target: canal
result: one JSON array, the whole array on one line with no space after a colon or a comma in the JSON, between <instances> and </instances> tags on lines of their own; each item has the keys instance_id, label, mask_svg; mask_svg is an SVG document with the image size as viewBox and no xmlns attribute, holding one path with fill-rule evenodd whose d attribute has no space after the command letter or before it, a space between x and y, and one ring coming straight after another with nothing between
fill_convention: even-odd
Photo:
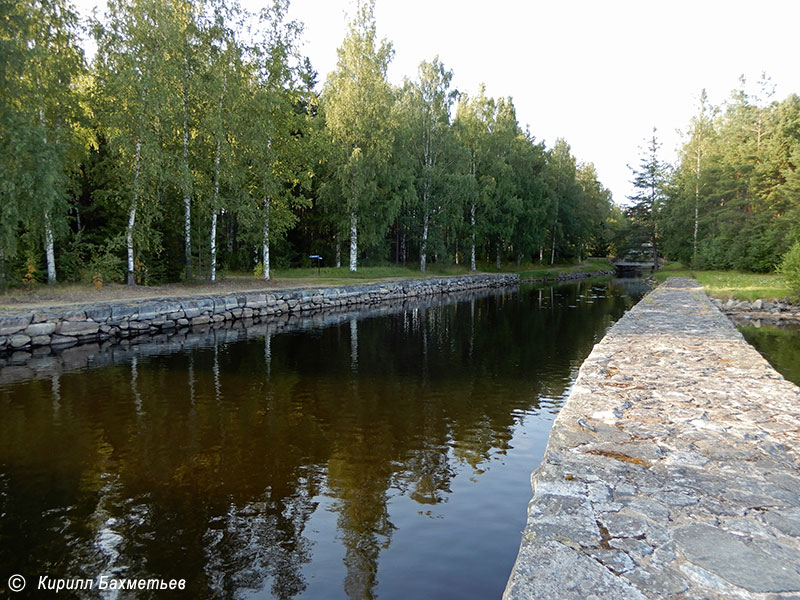
<instances>
[{"instance_id":1,"label":"canal","mask_svg":"<svg viewBox=\"0 0 800 600\"><path fill-rule=\"evenodd\" d=\"M531 492L528 476L541 459L551 425L585 357L608 329L646 290L609 281L542 287L531 285L408 303L383 316L357 315L321 326L310 325L230 342L222 330L206 332L195 344L171 353L137 354L133 348L118 352L118 360L94 361L99 365L0 384L0 587L12 573L24 574L30 584L40 577L96 579L100 577L186 579L186 598L500 598L515 558ZM129 597L158 597L158 592L137 592Z\"/></svg>"},{"instance_id":2,"label":"canal","mask_svg":"<svg viewBox=\"0 0 800 600\"><path fill-rule=\"evenodd\" d=\"M756 348L772 365L778 371L788 380L800 386L800 324L788 322L783 327L770 326L739 326L738 328L748 342Z\"/></svg>"}]
</instances>

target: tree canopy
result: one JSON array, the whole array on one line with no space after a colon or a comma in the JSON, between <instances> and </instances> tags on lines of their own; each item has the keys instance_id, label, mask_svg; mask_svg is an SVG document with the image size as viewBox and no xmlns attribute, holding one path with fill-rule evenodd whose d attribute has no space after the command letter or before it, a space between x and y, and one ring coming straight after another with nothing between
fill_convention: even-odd
<instances>
[{"instance_id":1,"label":"tree canopy","mask_svg":"<svg viewBox=\"0 0 800 600\"><path fill-rule=\"evenodd\" d=\"M373 1L359 1L338 52L338 64L319 90L313 64L299 52L303 24L288 20L288 0L275 0L259 14L250 14L233 0L109 0L105 15L85 20L98 50L88 66L80 46L81 21L67 0L2 2L0 123L3 176L0 182L0 280L13 285L25 280L121 281L142 284L217 276L219 271L253 271L268 279L273 266L308 265L308 254L322 255L326 265L339 264L342 244L349 240L349 265L416 262L423 273L434 263L502 266L503 261L571 261L609 252L614 208L592 164L578 164L564 139L549 148L518 122L512 98L490 98L482 86L474 96L452 87L453 73L436 57L421 64L416 78L394 86L386 77L394 52L391 41L378 38ZM792 127L790 105L779 115L752 113L743 104L736 118L762 128L764 160L779 160L778 131ZM759 194L779 206L792 204L774 181L793 172L771 169L744 157Z\"/></svg>"},{"instance_id":2,"label":"tree canopy","mask_svg":"<svg viewBox=\"0 0 800 600\"><path fill-rule=\"evenodd\" d=\"M661 213L656 220L662 234L664 254L699 268L734 269L764 272L773 270L793 243L800 240L800 108L800 98L795 93L780 101L774 99L769 79L764 76L759 86L760 92L752 96L744 91L744 82L722 106L711 106L703 92L696 114L689 123L679 160L665 181Z\"/></svg>"}]
</instances>

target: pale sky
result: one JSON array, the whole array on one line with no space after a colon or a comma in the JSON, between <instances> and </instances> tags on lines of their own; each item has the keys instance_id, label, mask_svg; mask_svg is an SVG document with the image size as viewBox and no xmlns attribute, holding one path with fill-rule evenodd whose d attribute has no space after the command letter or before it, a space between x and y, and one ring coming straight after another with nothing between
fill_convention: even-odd
<instances>
[{"instance_id":1,"label":"pale sky","mask_svg":"<svg viewBox=\"0 0 800 600\"><path fill-rule=\"evenodd\" d=\"M791 93L800 93L800 0L548 0L375 0L378 34L392 42L396 53L388 74L394 84L406 77L415 78L418 64L437 55L454 73L454 87L473 96L483 81L490 96L512 96L521 126L529 125L534 136L551 147L559 136L566 139L578 161L595 163L601 182L613 192L615 201L622 204L631 193L629 165L638 166L641 148L655 125L663 145L661 158L672 161L681 139L675 130L684 129L695 112L700 91L706 87L711 103L720 104L739 84L739 76L744 74L752 88L765 70L776 88L775 99L781 100ZM291 0L290 16L305 23L303 50L319 73L320 86L336 64L336 52L346 32L346 11L353 9L352 0ZM252 11L265 4L264 0L243 0ZM95 4L95 0L80 0L81 8Z\"/></svg>"}]
</instances>

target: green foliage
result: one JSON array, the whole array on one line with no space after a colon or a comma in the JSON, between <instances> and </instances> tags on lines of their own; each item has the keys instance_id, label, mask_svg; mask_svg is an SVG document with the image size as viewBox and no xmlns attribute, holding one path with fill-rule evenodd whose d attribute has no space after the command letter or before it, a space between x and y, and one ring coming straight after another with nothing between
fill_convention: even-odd
<instances>
[{"instance_id":1,"label":"green foliage","mask_svg":"<svg viewBox=\"0 0 800 600\"><path fill-rule=\"evenodd\" d=\"M607 253L621 225L591 164L578 166L563 139L551 150L519 126L511 98L488 98L483 87L472 98L451 88L453 74L437 58L421 64L417 79L396 88L386 78L393 51L391 42L378 39L373 0L360 1L338 53L340 60L319 94L312 64L299 53L302 25L288 18L288 0L274 0L255 16L231 0L109 0L105 16L88 19L97 52L88 71L78 44L80 21L65 0L0 1L0 199L0 282L32 284L57 270L62 279L96 284L127 278L129 283L149 284L190 279L222 269L245 271L303 265L309 254L323 254L329 267L352 245L351 265L382 267L389 259L433 272L462 272L471 261L500 270L509 259L521 270L546 253L548 261L578 261L591 253Z\"/></svg>"},{"instance_id":2,"label":"green foliage","mask_svg":"<svg viewBox=\"0 0 800 600\"><path fill-rule=\"evenodd\" d=\"M92 257L83 271L81 279L84 283L93 283L96 285L98 281L102 284L124 281L125 267L123 259L111 252L105 252L101 249L97 249L92 253Z\"/></svg>"},{"instance_id":3,"label":"green foliage","mask_svg":"<svg viewBox=\"0 0 800 600\"><path fill-rule=\"evenodd\" d=\"M703 93L697 115L691 121L679 163L671 175L662 212L659 216L658 227L664 238L664 252L671 257L703 269L735 269L767 273L772 271L783 255L800 235L800 114L800 98L793 94L781 102L774 101L768 77L759 82L760 93L752 95L738 89L722 107L710 106Z\"/></svg>"},{"instance_id":4,"label":"green foliage","mask_svg":"<svg viewBox=\"0 0 800 600\"><path fill-rule=\"evenodd\" d=\"M783 277L777 274L768 274L745 272L729 270L725 271L715 270L688 270L677 263L673 263L658 271L654 276L658 281L663 281L670 276L683 277L690 277L696 279L710 296L726 300L732 298L739 300L753 301L760 298L765 299L776 299L786 297L790 291Z\"/></svg>"},{"instance_id":5,"label":"green foliage","mask_svg":"<svg viewBox=\"0 0 800 600\"><path fill-rule=\"evenodd\" d=\"M784 278L788 286L796 298L800 299L800 242L793 245L790 249L783 257L778 270L779 274Z\"/></svg>"}]
</instances>

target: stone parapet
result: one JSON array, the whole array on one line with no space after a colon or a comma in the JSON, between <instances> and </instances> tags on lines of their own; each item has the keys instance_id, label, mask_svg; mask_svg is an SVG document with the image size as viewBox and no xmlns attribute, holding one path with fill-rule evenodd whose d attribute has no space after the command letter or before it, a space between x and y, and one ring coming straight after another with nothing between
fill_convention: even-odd
<instances>
[{"instance_id":1,"label":"stone parapet","mask_svg":"<svg viewBox=\"0 0 800 600\"><path fill-rule=\"evenodd\" d=\"M374 284L308 289L260 290L219 296L151 299L128 302L109 302L72 306L58 306L17 313L0 313L0 356L42 347L65 348L82 343L97 343L112 339L123 339L146 334L154 335L167 331L216 323L341 307L371 305L392 300L423 297L474 289L498 287L519 284L518 274L476 274L464 276L391 281Z\"/></svg>"},{"instance_id":2,"label":"stone parapet","mask_svg":"<svg viewBox=\"0 0 800 600\"><path fill-rule=\"evenodd\" d=\"M531 477L534 491L519 553L504 595L507 600L552 598L565 599L721 598L784 599L800 597L800 388L782 378L742 337L693 281L674 277L652 292L616 323L583 364L571 394L553 425L543 461Z\"/></svg>"}]
</instances>

